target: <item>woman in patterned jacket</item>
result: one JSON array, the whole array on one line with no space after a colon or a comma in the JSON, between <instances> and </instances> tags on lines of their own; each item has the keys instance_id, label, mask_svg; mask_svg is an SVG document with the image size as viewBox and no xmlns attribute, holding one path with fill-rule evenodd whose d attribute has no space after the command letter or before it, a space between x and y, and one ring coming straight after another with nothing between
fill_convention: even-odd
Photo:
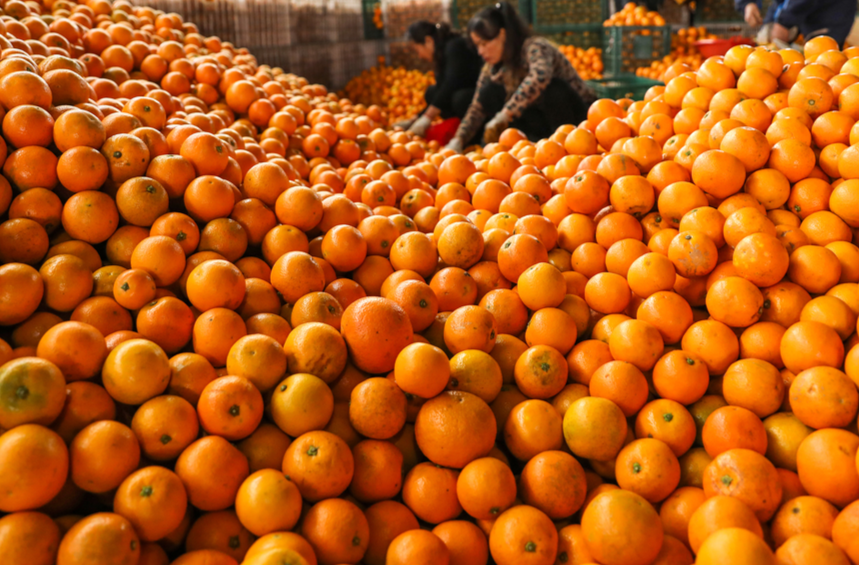
<instances>
[{"instance_id":1,"label":"woman in patterned jacket","mask_svg":"<svg viewBox=\"0 0 859 565\"><path fill-rule=\"evenodd\" d=\"M454 139L448 144L449 148L460 151L468 144L479 141L479 132L483 127L483 142L495 142L506 127L519 128L533 141L548 137L562 124L577 124L586 118L587 108L595 98L594 92L578 74L564 55L545 38L532 37L527 26L508 2L501 2L477 12L468 25L468 33L485 63L478 80L475 95Z\"/></svg>"}]
</instances>

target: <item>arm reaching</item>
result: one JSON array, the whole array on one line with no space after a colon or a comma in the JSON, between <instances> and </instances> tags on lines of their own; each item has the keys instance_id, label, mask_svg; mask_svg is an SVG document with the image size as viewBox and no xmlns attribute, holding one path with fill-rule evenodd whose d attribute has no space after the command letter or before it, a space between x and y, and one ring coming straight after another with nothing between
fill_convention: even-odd
<instances>
[{"instance_id":1,"label":"arm reaching","mask_svg":"<svg viewBox=\"0 0 859 565\"><path fill-rule=\"evenodd\" d=\"M522 112L538 99L551 82L553 73L552 68L552 57L549 50L554 49L550 44L534 41L527 47L526 58L528 65L528 73L519 86L505 105L502 112L509 122L521 116Z\"/></svg>"},{"instance_id":2,"label":"arm reaching","mask_svg":"<svg viewBox=\"0 0 859 565\"><path fill-rule=\"evenodd\" d=\"M760 9L759 0L735 0L735 8L737 12L743 14L745 22L749 25L756 27L759 27L763 22Z\"/></svg>"}]
</instances>

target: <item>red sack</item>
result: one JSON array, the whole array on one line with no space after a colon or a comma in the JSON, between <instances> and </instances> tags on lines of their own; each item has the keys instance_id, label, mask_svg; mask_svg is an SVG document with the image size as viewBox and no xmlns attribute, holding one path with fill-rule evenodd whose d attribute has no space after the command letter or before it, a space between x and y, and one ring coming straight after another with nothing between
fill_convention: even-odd
<instances>
[{"instance_id":1,"label":"red sack","mask_svg":"<svg viewBox=\"0 0 859 565\"><path fill-rule=\"evenodd\" d=\"M460 118L449 118L436 125L430 127L426 135L426 139L429 141L438 141L440 145L445 145L452 140L455 135L460 123Z\"/></svg>"}]
</instances>

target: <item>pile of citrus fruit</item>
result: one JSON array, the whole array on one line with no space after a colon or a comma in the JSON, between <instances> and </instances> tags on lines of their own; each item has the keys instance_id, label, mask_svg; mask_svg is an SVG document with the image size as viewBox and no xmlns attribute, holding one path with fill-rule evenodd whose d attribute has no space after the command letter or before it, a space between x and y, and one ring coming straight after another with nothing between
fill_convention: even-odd
<instances>
[{"instance_id":1,"label":"pile of citrus fruit","mask_svg":"<svg viewBox=\"0 0 859 565\"><path fill-rule=\"evenodd\" d=\"M633 2L627 2L620 11L616 12L604 21L603 25L607 27L616 26L662 26L666 25L665 19L657 11L648 11L645 6L640 6Z\"/></svg>"},{"instance_id":2,"label":"pile of citrus fruit","mask_svg":"<svg viewBox=\"0 0 859 565\"><path fill-rule=\"evenodd\" d=\"M0 28L0 103L2 110L0 205L0 554L3 565L434 565L487 564L712 565L859 564L859 390L859 247L859 48L842 51L828 38L812 39L801 56L740 46L694 70L675 63L643 102L598 100L586 119L534 144L511 128L496 143L460 156L402 132L385 132L381 108L361 106L275 68L171 15L118 0L31 2L6 0Z\"/></svg>"},{"instance_id":3,"label":"pile of citrus fruit","mask_svg":"<svg viewBox=\"0 0 859 565\"><path fill-rule=\"evenodd\" d=\"M378 66L364 71L349 81L342 93L351 100L367 106L376 105L383 108L390 124L416 117L426 106L424 95L427 87L435 82L434 73L385 65L385 57L380 57ZM381 125L388 125L384 120Z\"/></svg>"},{"instance_id":4,"label":"pile of citrus fruit","mask_svg":"<svg viewBox=\"0 0 859 565\"><path fill-rule=\"evenodd\" d=\"M384 24L382 8L381 4L382 3L378 2L373 5L373 22L375 27L380 30L384 29Z\"/></svg>"},{"instance_id":5,"label":"pile of citrus fruit","mask_svg":"<svg viewBox=\"0 0 859 565\"><path fill-rule=\"evenodd\" d=\"M585 49L571 45L561 45L558 48L567 58L576 70L581 78L585 80L600 79L603 77L604 64L602 58L602 48L592 47Z\"/></svg>"}]
</instances>

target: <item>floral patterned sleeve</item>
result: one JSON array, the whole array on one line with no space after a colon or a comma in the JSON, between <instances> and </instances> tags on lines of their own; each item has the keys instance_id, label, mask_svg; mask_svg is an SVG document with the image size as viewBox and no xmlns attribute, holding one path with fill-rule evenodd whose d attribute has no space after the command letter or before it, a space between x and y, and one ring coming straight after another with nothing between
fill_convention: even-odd
<instances>
[{"instance_id":1,"label":"floral patterned sleeve","mask_svg":"<svg viewBox=\"0 0 859 565\"><path fill-rule=\"evenodd\" d=\"M477 133L486 118L485 112L481 104L478 99L481 89L490 82L490 65L484 65L475 87L475 93L471 103L457 130L455 137L465 146Z\"/></svg>"},{"instance_id":2,"label":"floral patterned sleeve","mask_svg":"<svg viewBox=\"0 0 859 565\"><path fill-rule=\"evenodd\" d=\"M550 44L538 41L530 41L526 48L524 56L528 71L521 83L502 109L512 121L521 116L524 111L538 99L550 83L553 77L553 63L554 59L551 52L553 48Z\"/></svg>"}]
</instances>

